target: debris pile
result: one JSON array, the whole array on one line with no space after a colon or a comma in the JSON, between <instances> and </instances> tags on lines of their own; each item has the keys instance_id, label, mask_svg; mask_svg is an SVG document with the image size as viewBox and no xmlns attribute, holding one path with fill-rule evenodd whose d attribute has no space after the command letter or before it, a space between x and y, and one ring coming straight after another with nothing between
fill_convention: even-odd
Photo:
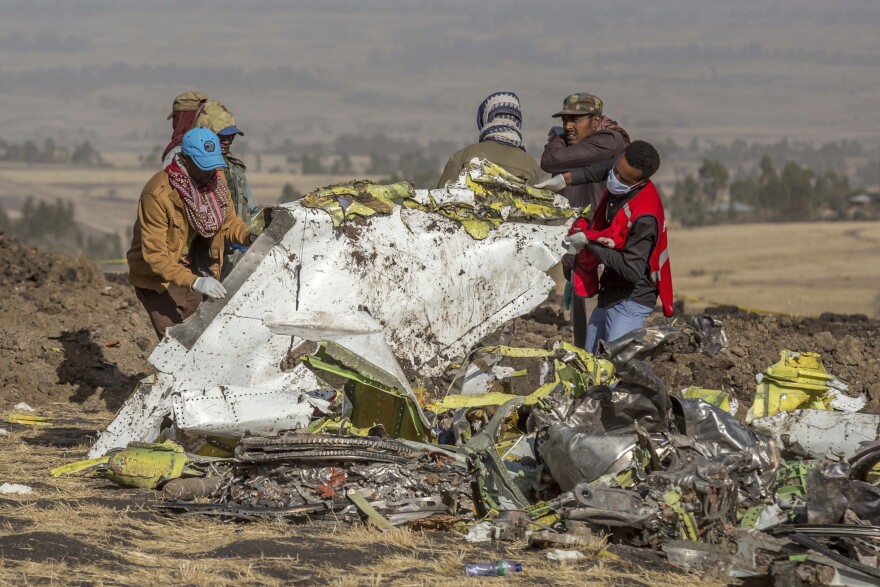
<instances>
[{"instance_id":1,"label":"debris pile","mask_svg":"<svg viewBox=\"0 0 880 587\"><path fill-rule=\"evenodd\" d=\"M787 352L757 380L758 394L746 423L725 391L696 387L676 398L648 364L659 355L718 355L728 342L720 321L707 316L686 325L651 326L604 345L596 356L562 343L542 349L505 346L504 324L536 307L553 286L545 272L559 260L568 208L556 198L516 187L504 176L486 182L491 166L475 161L454 187L422 193L405 186L330 186L305 199L273 210L263 234L226 279L227 299L204 304L189 321L170 330L149 359L159 373L144 380L97 442L88 461L60 468L55 475L94 470L120 484L162 489L167 499L160 507L169 511L249 519L365 521L383 530L403 523L458 531L471 540L523 540L564 553L585 535L605 533L614 541L663 550L669 559L697 573L719 568L734 577L827 575L833 580L880 584L877 564L880 448L860 444L877 440L880 417L858 412L866 402L845 396L846 387L825 371L817 354ZM530 366L512 369L508 357Z\"/></svg>"}]
</instances>

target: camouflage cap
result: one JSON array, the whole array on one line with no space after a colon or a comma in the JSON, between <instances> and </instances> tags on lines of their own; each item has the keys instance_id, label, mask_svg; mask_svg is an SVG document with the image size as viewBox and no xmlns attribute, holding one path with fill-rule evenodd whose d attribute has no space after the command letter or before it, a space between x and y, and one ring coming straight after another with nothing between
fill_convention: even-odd
<instances>
[{"instance_id":1,"label":"camouflage cap","mask_svg":"<svg viewBox=\"0 0 880 587\"><path fill-rule=\"evenodd\" d=\"M563 102L563 109L552 116L555 117L560 117L564 115L578 116L583 115L596 115L601 116L603 111L603 103L601 99L594 95L586 93L575 93L567 97Z\"/></svg>"},{"instance_id":2,"label":"camouflage cap","mask_svg":"<svg viewBox=\"0 0 880 587\"><path fill-rule=\"evenodd\" d=\"M189 111L193 111L198 109L200 104L207 100L207 95L198 91L188 91L175 97L173 104L172 113L167 116L168 120L173 117L174 112Z\"/></svg>"},{"instance_id":3,"label":"camouflage cap","mask_svg":"<svg viewBox=\"0 0 880 587\"><path fill-rule=\"evenodd\" d=\"M218 134L229 127L236 127L236 123L232 114L222 103L215 101L207 101L204 105L195 123L195 127L204 127L209 129Z\"/></svg>"}]
</instances>

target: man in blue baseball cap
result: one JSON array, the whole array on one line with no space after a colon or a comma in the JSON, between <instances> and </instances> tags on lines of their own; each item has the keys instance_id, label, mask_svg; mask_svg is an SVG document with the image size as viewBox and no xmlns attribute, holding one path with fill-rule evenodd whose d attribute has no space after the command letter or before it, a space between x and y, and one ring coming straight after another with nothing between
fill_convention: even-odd
<instances>
[{"instance_id":1,"label":"man in blue baseball cap","mask_svg":"<svg viewBox=\"0 0 880 587\"><path fill-rule=\"evenodd\" d=\"M127 254L129 269L129 281L135 288L137 296L147 311L160 340L168 327L181 322L192 314L205 298L222 299L227 292L219 280L224 251L224 240L249 246L256 237L248 233L248 227L238 216L232 203L224 172L227 164L223 156L219 137L208 128L193 128L182 137L180 153L173 155L169 164L151 178L141 193L131 247Z\"/></svg>"}]
</instances>

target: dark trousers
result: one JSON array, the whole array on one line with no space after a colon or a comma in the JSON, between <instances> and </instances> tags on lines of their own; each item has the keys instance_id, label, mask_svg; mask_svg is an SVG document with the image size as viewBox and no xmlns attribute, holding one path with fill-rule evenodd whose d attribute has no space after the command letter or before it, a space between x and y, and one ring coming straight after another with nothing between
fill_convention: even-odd
<instances>
[{"instance_id":1,"label":"dark trousers","mask_svg":"<svg viewBox=\"0 0 880 587\"><path fill-rule=\"evenodd\" d=\"M573 296L571 310L570 309L573 334L573 341L574 345L580 348L586 348L587 328L589 317L597 305L597 297L589 298L579 296L575 293Z\"/></svg>"},{"instance_id":2,"label":"dark trousers","mask_svg":"<svg viewBox=\"0 0 880 587\"><path fill-rule=\"evenodd\" d=\"M164 337L165 330L174 325L179 324L195 312L203 300L203 296L197 292L169 284L168 288L161 293L151 289L135 287L136 296L146 310L156 333L160 340Z\"/></svg>"}]
</instances>

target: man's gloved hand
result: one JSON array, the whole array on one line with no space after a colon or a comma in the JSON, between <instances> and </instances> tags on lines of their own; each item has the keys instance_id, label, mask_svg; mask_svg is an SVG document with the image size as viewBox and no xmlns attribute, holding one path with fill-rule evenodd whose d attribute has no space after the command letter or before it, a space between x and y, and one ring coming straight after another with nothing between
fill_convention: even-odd
<instances>
[{"instance_id":1,"label":"man's gloved hand","mask_svg":"<svg viewBox=\"0 0 880 587\"><path fill-rule=\"evenodd\" d=\"M565 129L561 126L552 126L548 134L548 139L552 139L555 135L556 136L564 137L566 133L565 134Z\"/></svg>"},{"instance_id":2,"label":"man's gloved hand","mask_svg":"<svg viewBox=\"0 0 880 587\"><path fill-rule=\"evenodd\" d=\"M587 236L582 232L576 232L563 238L563 243L567 248L567 254L577 255L586 245L588 241Z\"/></svg>"},{"instance_id":3,"label":"man's gloved hand","mask_svg":"<svg viewBox=\"0 0 880 587\"><path fill-rule=\"evenodd\" d=\"M221 299L225 298L227 292L223 285L219 281L212 277L199 277L193 284L193 290L204 295L208 296L213 299Z\"/></svg>"},{"instance_id":4,"label":"man's gloved hand","mask_svg":"<svg viewBox=\"0 0 880 587\"><path fill-rule=\"evenodd\" d=\"M557 192L566 187L566 181L564 175L560 174L558 175L554 175L548 180L535 184L534 187L540 189L544 189Z\"/></svg>"}]
</instances>

